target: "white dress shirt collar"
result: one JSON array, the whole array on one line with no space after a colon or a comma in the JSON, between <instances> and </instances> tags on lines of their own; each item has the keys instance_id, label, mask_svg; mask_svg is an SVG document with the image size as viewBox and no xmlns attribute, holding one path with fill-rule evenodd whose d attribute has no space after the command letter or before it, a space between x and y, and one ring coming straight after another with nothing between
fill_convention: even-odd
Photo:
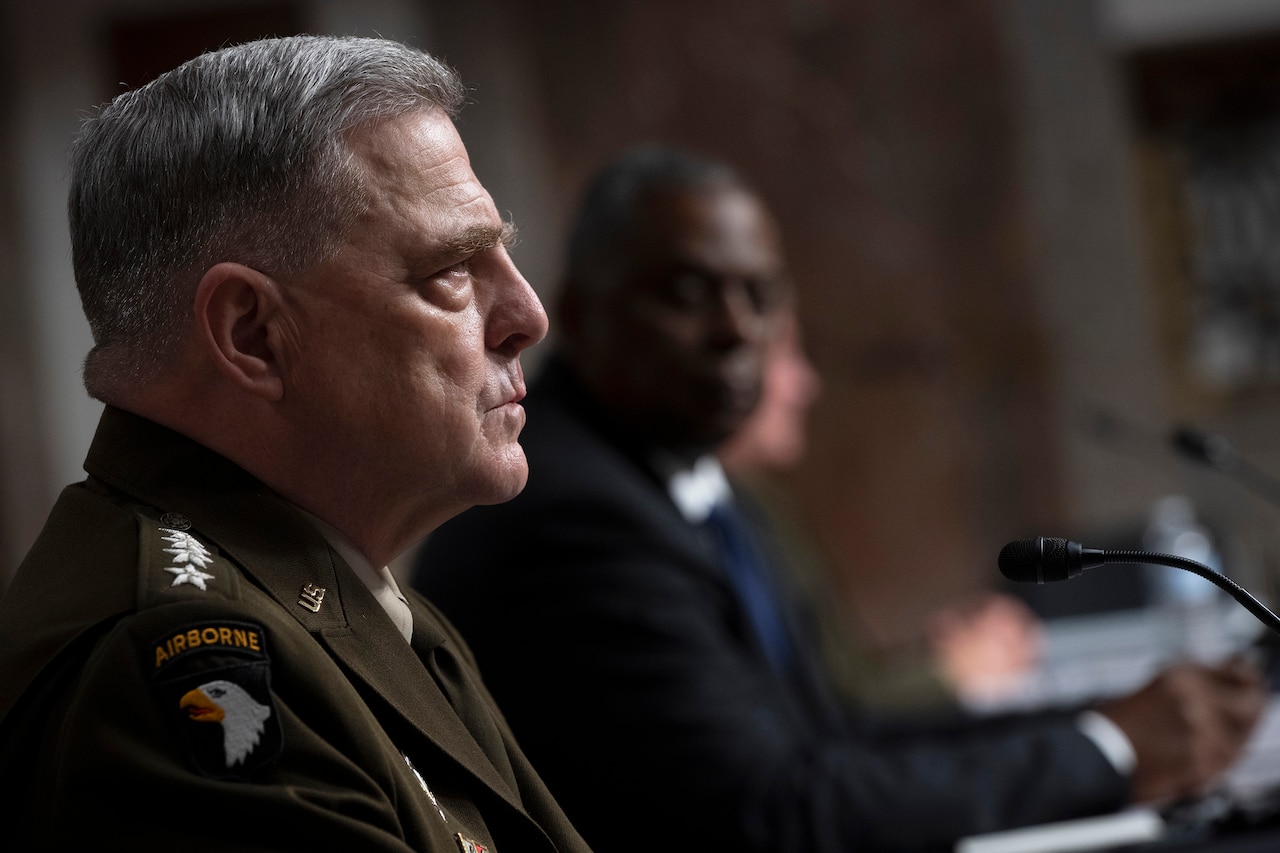
<instances>
[{"instance_id":1,"label":"white dress shirt collar","mask_svg":"<svg viewBox=\"0 0 1280 853\"><path fill-rule=\"evenodd\" d=\"M670 458L658 460L657 464L659 472L665 475L669 494L681 513L690 523L697 524L704 522L716 504L731 499L732 491L722 467L714 455L708 454L699 458L691 467L681 466Z\"/></svg>"}]
</instances>

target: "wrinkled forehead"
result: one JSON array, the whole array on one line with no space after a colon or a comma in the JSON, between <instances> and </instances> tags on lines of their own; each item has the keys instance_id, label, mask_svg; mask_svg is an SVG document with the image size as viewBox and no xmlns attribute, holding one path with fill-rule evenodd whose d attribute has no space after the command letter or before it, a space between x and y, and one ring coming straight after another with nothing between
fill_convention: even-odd
<instances>
[{"instance_id":1,"label":"wrinkled forehead","mask_svg":"<svg viewBox=\"0 0 1280 853\"><path fill-rule=\"evenodd\" d=\"M451 119L440 110L429 110L386 120L354 132L348 143L355 168L359 171L366 195L365 222L384 227L411 219L431 228L442 238L464 243L477 239L460 232L495 232L504 227L490 195L473 172L468 153ZM508 242L508 234L499 235L495 242ZM445 230L459 230L459 235L443 234ZM484 238L492 245L492 237Z\"/></svg>"},{"instance_id":2,"label":"wrinkled forehead","mask_svg":"<svg viewBox=\"0 0 1280 853\"><path fill-rule=\"evenodd\" d=\"M366 183L385 189L399 189L404 192L420 192L477 182L471 170L468 153L451 119L439 109L429 109L404 114L361 125L348 132L345 141L351 163L362 175Z\"/></svg>"}]
</instances>

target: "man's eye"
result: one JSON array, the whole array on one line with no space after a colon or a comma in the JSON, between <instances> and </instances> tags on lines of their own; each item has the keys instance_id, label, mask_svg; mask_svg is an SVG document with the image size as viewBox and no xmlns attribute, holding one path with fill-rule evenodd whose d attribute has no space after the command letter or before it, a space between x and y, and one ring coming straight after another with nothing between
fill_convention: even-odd
<instances>
[{"instance_id":1,"label":"man's eye","mask_svg":"<svg viewBox=\"0 0 1280 853\"><path fill-rule=\"evenodd\" d=\"M715 287L707 278L691 273L685 273L674 277L668 282L666 293L673 303L687 307L699 307L708 304L715 296Z\"/></svg>"},{"instance_id":2,"label":"man's eye","mask_svg":"<svg viewBox=\"0 0 1280 853\"><path fill-rule=\"evenodd\" d=\"M416 283L417 290L427 301L449 311L459 310L470 303L472 291L472 260L469 258L434 272Z\"/></svg>"},{"instance_id":3,"label":"man's eye","mask_svg":"<svg viewBox=\"0 0 1280 853\"><path fill-rule=\"evenodd\" d=\"M419 287L425 291L448 290L455 290L463 288L470 283L472 275L472 263L470 258L436 271L419 280Z\"/></svg>"},{"instance_id":4,"label":"man's eye","mask_svg":"<svg viewBox=\"0 0 1280 853\"><path fill-rule=\"evenodd\" d=\"M462 275L469 275L471 270L471 261L469 258L444 269L437 273L435 277L440 277L444 278Z\"/></svg>"}]
</instances>

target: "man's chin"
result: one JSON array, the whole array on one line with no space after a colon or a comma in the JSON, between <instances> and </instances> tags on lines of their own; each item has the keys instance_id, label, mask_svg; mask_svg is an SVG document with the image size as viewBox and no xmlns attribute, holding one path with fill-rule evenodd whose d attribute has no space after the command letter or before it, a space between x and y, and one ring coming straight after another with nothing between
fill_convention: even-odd
<instances>
[{"instance_id":1,"label":"man's chin","mask_svg":"<svg viewBox=\"0 0 1280 853\"><path fill-rule=\"evenodd\" d=\"M513 460L502 472L491 481L490 486L482 497L476 501L477 505L491 505L504 503L514 498L523 490L527 483L529 474L528 465L521 450L518 462Z\"/></svg>"}]
</instances>

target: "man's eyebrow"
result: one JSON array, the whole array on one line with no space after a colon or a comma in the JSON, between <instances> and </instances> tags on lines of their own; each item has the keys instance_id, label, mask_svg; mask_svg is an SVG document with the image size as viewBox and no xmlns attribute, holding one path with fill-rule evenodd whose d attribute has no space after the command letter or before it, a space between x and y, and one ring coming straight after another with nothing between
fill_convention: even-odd
<instances>
[{"instance_id":1,"label":"man's eyebrow","mask_svg":"<svg viewBox=\"0 0 1280 853\"><path fill-rule=\"evenodd\" d=\"M501 245L508 249L513 247L517 238L517 228L512 222L504 222L499 226L478 225L467 228L445 241L445 247L452 254L469 255Z\"/></svg>"}]
</instances>

